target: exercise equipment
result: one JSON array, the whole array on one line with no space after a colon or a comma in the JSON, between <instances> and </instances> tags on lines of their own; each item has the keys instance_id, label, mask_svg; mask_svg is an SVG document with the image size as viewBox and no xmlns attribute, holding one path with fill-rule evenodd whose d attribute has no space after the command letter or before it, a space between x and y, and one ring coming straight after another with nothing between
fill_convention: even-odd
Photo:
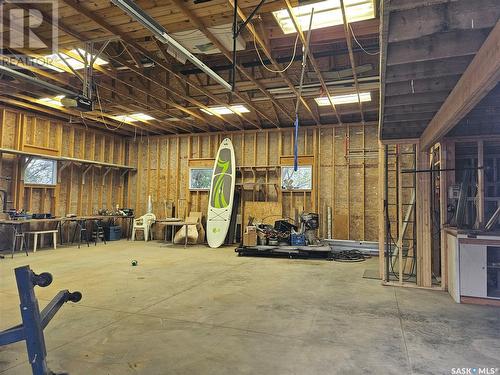
<instances>
[{"instance_id":1,"label":"exercise equipment","mask_svg":"<svg viewBox=\"0 0 500 375\"><path fill-rule=\"evenodd\" d=\"M75 303L80 301L82 297L81 292L70 292L67 290L61 290L40 313L38 302L34 290L34 286L46 287L50 285L53 279L51 274L46 272L36 275L28 265L15 268L15 273L20 301L20 308L22 320L22 324L15 326L4 331L0 332L0 346L6 345L20 341L26 341L28 356L28 360L32 368L33 375L58 375L48 369L46 361L46 349L43 331L44 329L62 306L66 302L70 301Z\"/></svg>"}]
</instances>

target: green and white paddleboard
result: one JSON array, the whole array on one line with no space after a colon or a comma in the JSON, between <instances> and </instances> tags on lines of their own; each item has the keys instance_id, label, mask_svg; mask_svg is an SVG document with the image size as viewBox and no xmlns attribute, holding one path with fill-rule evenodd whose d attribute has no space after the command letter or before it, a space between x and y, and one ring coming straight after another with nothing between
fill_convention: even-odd
<instances>
[{"instance_id":1,"label":"green and white paddleboard","mask_svg":"<svg viewBox=\"0 0 500 375\"><path fill-rule=\"evenodd\" d=\"M211 184L207 218L207 238L209 246L213 248L217 248L223 244L230 225L235 186L236 170L234 149L230 138L225 138L222 142L216 156L213 171Z\"/></svg>"}]
</instances>

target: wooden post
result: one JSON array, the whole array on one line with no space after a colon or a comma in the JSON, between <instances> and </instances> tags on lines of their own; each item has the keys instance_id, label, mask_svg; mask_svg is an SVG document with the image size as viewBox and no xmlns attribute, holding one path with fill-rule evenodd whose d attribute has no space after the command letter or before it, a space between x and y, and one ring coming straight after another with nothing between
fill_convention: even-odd
<instances>
[{"instance_id":1,"label":"wooden post","mask_svg":"<svg viewBox=\"0 0 500 375\"><path fill-rule=\"evenodd\" d=\"M387 198L385 195L385 188L386 184L385 177L385 148L383 144L379 140L378 163L378 206L379 210L378 219L378 229L379 251L379 274L382 281L386 279L384 262L385 258L385 238L386 234L385 221L385 201Z\"/></svg>"},{"instance_id":2,"label":"wooden post","mask_svg":"<svg viewBox=\"0 0 500 375\"><path fill-rule=\"evenodd\" d=\"M478 203L477 201L478 207L478 218L479 228L483 227L485 220L485 186L484 163L484 141L480 139L477 143L478 153L477 158L478 156Z\"/></svg>"},{"instance_id":3,"label":"wooden post","mask_svg":"<svg viewBox=\"0 0 500 375\"><path fill-rule=\"evenodd\" d=\"M416 205L417 219L417 286L432 287L431 248L431 237L432 229L430 219L431 212L430 211L431 207L430 203L431 193L431 182L430 173L417 173ZM417 147L417 169L425 169L430 169L429 156L427 152Z\"/></svg>"}]
</instances>

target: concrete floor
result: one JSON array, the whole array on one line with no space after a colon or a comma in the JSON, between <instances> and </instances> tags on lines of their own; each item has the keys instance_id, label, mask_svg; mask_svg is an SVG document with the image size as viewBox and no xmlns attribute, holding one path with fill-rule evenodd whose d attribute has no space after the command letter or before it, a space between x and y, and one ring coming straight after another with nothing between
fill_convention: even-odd
<instances>
[{"instance_id":1,"label":"concrete floor","mask_svg":"<svg viewBox=\"0 0 500 375\"><path fill-rule=\"evenodd\" d=\"M49 366L55 371L65 370L73 374L180 374L227 375L242 374L262 375L301 374L449 374L457 367L500 367L500 308L455 304L446 293L412 289L381 287L379 281L361 278L365 268L377 268L377 259L355 264L320 261L236 257L232 248L221 249L168 247L156 242L149 243L120 241L81 249L74 247L40 251L27 257L20 254L0 261L0 330L19 323L18 297L12 269L28 263L35 272L50 271L55 279L49 288L36 288L42 308L59 289L79 290L84 294L81 303L64 305L45 331ZM30 375L24 342L0 348L0 373L7 375ZM139 266L131 267L131 259L138 259Z\"/></svg>"}]
</instances>

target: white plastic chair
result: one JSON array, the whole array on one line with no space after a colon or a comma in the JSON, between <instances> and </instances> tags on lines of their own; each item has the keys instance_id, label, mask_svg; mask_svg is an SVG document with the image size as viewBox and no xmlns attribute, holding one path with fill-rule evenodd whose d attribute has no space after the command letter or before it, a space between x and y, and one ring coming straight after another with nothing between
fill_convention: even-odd
<instances>
[{"instance_id":1,"label":"white plastic chair","mask_svg":"<svg viewBox=\"0 0 500 375\"><path fill-rule=\"evenodd\" d=\"M132 231L132 242L135 238L136 231L143 231L144 235L144 241L148 241L150 236L152 241L153 237L153 232L151 229L152 225L156 222L156 217L153 213L148 213L134 220Z\"/></svg>"}]
</instances>

